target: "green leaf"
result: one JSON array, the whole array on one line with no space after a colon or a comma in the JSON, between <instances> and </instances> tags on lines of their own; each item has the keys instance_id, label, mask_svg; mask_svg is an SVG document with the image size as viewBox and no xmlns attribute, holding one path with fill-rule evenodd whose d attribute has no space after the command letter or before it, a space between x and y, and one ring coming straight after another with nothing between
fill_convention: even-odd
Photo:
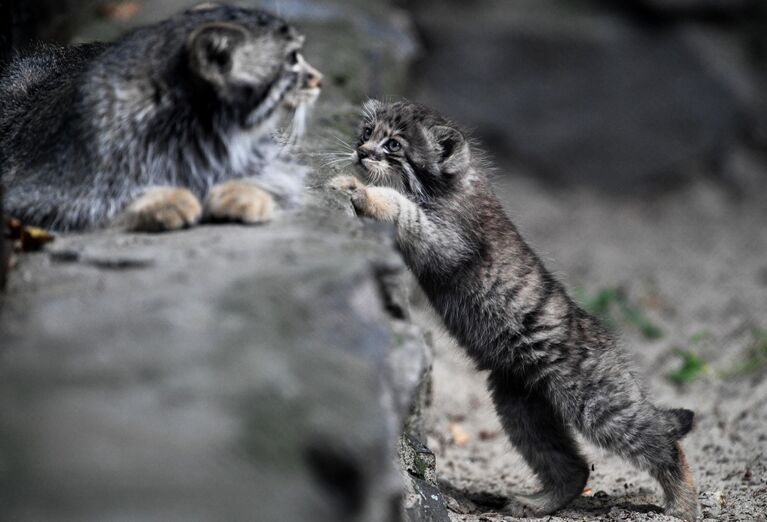
<instances>
[{"instance_id":1,"label":"green leaf","mask_svg":"<svg viewBox=\"0 0 767 522\"><path fill-rule=\"evenodd\" d=\"M681 364L679 368L667 374L666 378L672 382L679 385L690 383L702 375L708 372L708 365L696 354L690 351L679 348L674 348L672 353L681 359Z\"/></svg>"},{"instance_id":2,"label":"green leaf","mask_svg":"<svg viewBox=\"0 0 767 522\"><path fill-rule=\"evenodd\" d=\"M749 375L758 372L767 366L767 331L755 328L752 332L753 339L746 347L744 351L743 360L732 367L732 368L721 371L720 374L723 378L735 378Z\"/></svg>"},{"instance_id":3,"label":"green leaf","mask_svg":"<svg viewBox=\"0 0 767 522\"><path fill-rule=\"evenodd\" d=\"M576 290L576 297L586 311L598 318L603 325L609 329L614 330L621 321L636 326L646 339L657 339L663 336L662 330L656 325L638 308L632 305L628 300L624 292L618 288L606 288L598 291L594 296L590 296L582 289Z\"/></svg>"}]
</instances>

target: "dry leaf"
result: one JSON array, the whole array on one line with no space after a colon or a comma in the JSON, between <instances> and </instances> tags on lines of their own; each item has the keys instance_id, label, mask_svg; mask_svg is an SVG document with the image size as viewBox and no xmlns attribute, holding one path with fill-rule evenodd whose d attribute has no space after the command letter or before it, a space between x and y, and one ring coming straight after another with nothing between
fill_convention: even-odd
<instances>
[{"instance_id":1,"label":"dry leaf","mask_svg":"<svg viewBox=\"0 0 767 522\"><path fill-rule=\"evenodd\" d=\"M32 252L41 250L46 244L56 239L53 235L43 229L35 227L25 227L20 220L12 218L8 218L5 223L6 233L6 238L13 242L14 250L18 252Z\"/></svg>"},{"instance_id":2,"label":"dry leaf","mask_svg":"<svg viewBox=\"0 0 767 522\"><path fill-rule=\"evenodd\" d=\"M21 239L23 228L23 226L20 220L13 218L7 218L6 221L7 238L11 240L17 240Z\"/></svg>"},{"instance_id":3,"label":"dry leaf","mask_svg":"<svg viewBox=\"0 0 767 522\"><path fill-rule=\"evenodd\" d=\"M487 441L495 439L500 434L496 431L491 431L483 430L479 432L479 439L483 441Z\"/></svg>"},{"instance_id":4,"label":"dry leaf","mask_svg":"<svg viewBox=\"0 0 767 522\"><path fill-rule=\"evenodd\" d=\"M54 236L42 229L34 227L27 227L22 231L21 244L21 251L28 252L39 251L47 244L54 240Z\"/></svg>"},{"instance_id":5,"label":"dry leaf","mask_svg":"<svg viewBox=\"0 0 767 522\"><path fill-rule=\"evenodd\" d=\"M460 424L454 422L454 423L449 424L449 431L451 435L453 442L457 445L461 446L466 445L470 441L470 437L468 434Z\"/></svg>"}]
</instances>

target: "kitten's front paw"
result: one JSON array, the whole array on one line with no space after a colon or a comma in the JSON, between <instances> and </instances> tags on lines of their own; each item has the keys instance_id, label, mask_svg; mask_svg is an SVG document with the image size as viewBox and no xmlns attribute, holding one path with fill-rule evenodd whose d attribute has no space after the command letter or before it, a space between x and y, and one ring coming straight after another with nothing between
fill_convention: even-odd
<instances>
[{"instance_id":1,"label":"kitten's front paw","mask_svg":"<svg viewBox=\"0 0 767 522\"><path fill-rule=\"evenodd\" d=\"M339 176L332 179L328 185L332 188L340 191L350 196L351 202L358 215L382 221L394 221L399 213L399 194L391 188L383 187L366 186L356 178L351 176Z\"/></svg>"},{"instance_id":2,"label":"kitten's front paw","mask_svg":"<svg viewBox=\"0 0 767 522\"><path fill-rule=\"evenodd\" d=\"M328 182L328 186L333 189L350 195L359 190L365 188L365 185L356 178L352 176L336 176Z\"/></svg>"},{"instance_id":3,"label":"kitten's front paw","mask_svg":"<svg viewBox=\"0 0 767 522\"><path fill-rule=\"evenodd\" d=\"M268 222L273 218L276 210L276 204L273 197L265 191L252 183L241 180L233 180L214 186L210 191L205 201L204 215L206 220L213 221L219 221L240 222L248 224L255 224Z\"/></svg>"},{"instance_id":4,"label":"kitten's front paw","mask_svg":"<svg viewBox=\"0 0 767 522\"><path fill-rule=\"evenodd\" d=\"M351 194L351 201L358 215L372 218L381 221L394 222L398 217L400 208L399 203L399 199L400 195L393 189L386 187L366 187L361 190L357 190Z\"/></svg>"},{"instance_id":5,"label":"kitten's front paw","mask_svg":"<svg viewBox=\"0 0 767 522\"><path fill-rule=\"evenodd\" d=\"M196 196L187 189L172 187L157 187L149 190L128 206L117 222L127 230L135 232L160 232L177 230L191 226L198 222L202 214L202 207Z\"/></svg>"}]
</instances>

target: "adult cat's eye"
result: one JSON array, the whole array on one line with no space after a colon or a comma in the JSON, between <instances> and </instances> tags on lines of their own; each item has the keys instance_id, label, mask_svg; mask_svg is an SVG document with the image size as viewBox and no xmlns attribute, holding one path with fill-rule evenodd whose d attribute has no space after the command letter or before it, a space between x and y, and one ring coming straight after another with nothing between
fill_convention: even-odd
<instances>
[{"instance_id":1,"label":"adult cat's eye","mask_svg":"<svg viewBox=\"0 0 767 522\"><path fill-rule=\"evenodd\" d=\"M373 129L370 127L365 127L363 131L362 136L363 140L365 141L369 140L372 135Z\"/></svg>"},{"instance_id":2,"label":"adult cat's eye","mask_svg":"<svg viewBox=\"0 0 767 522\"><path fill-rule=\"evenodd\" d=\"M384 147L391 152L397 152L402 149L401 144L401 143L395 139L389 139Z\"/></svg>"}]
</instances>

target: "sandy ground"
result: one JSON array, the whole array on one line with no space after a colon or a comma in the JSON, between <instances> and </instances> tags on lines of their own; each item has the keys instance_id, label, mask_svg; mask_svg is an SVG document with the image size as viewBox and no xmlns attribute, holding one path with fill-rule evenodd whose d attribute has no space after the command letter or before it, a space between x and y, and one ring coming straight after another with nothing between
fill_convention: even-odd
<instances>
[{"instance_id":1,"label":"sandy ground","mask_svg":"<svg viewBox=\"0 0 767 522\"><path fill-rule=\"evenodd\" d=\"M692 408L696 413L696 428L683 442L699 487L703 520L767 520L767 373L764 367L739 372L756 337L753 328L767 329L767 208L763 187L764 173L744 154L735 154L728 163L728 169L743 182L739 190L705 178L663 196L604 197L590 192L545 189L528 177L497 177L497 193L528 240L571 290L582 289L591 294L605 288L623 288L630 303L663 331L659 339L648 340L631 321L616 321L624 348L631 353L652 397L661 405ZM421 322L433 330L435 340L434 401L426 416L430 445L437 455L438 475L444 490L455 498L450 503L452 520L465 522L517 520L503 515L501 506L512 491L533 491L537 482L502 434L485 388L484 376L473 370L459 348L439 326L431 312L422 307L418 313ZM588 485L592 492L548 520L675 520L661 513L661 492L649 475L589 445L586 450L593 468ZM665 375L681 366L681 359L673 355L674 346L697 354L707 365L697 378L681 387L673 384Z\"/></svg>"}]
</instances>

